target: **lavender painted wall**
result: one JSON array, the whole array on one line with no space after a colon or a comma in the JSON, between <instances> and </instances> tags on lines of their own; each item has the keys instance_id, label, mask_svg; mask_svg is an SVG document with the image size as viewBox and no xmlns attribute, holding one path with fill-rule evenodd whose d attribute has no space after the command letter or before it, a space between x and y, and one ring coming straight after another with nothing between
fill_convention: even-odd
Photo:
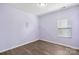
<instances>
[{"instance_id":1,"label":"lavender painted wall","mask_svg":"<svg viewBox=\"0 0 79 59\"><path fill-rule=\"evenodd\" d=\"M68 8L54 12L51 12L51 13L40 16L39 15L40 25L40 39L45 40L51 42L56 42L65 44L76 48L79 48L79 6L75 6L75 7ZM57 34L56 21L58 19L69 19L72 23L72 38L68 38L60 37L62 38L58 37L57 38Z\"/></svg>"},{"instance_id":2,"label":"lavender painted wall","mask_svg":"<svg viewBox=\"0 0 79 59\"><path fill-rule=\"evenodd\" d=\"M38 39L38 21L36 16L28 13L25 13L21 11L14 8L9 7L11 6L5 5L0 5L0 52L4 51L17 46L22 44L26 44L36 40Z\"/></svg>"}]
</instances>

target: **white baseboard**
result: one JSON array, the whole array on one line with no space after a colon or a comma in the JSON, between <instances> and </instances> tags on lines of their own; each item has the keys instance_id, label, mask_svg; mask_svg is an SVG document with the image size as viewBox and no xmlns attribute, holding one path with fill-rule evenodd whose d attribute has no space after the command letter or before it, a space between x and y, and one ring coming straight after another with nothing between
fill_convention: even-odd
<instances>
[{"instance_id":1,"label":"white baseboard","mask_svg":"<svg viewBox=\"0 0 79 59\"><path fill-rule=\"evenodd\" d=\"M79 50L79 48L77 47L76 47L69 45L57 42L53 41L50 41L45 39L41 39L39 40L45 41L56 44L68 47L78 50Z\"/></svg>"},{"instance_id":2,"label":"white baseboard","mask_svg":"<svg viewBox=\"0 0 79 59\"><path fill-rule=\"evenodd\" d=\"M14 46L10 48L8 48L4 50L0 50L0 53L13 49L19 47L30 43L33 42L37 41L38 39L34 40L28 42L24 42L18 45Z\"/></svg>"}]
</instances>

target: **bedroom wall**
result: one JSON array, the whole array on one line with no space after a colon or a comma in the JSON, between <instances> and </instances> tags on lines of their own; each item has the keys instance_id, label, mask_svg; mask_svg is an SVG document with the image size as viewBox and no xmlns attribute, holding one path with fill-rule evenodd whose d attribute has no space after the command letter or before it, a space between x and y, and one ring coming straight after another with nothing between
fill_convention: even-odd
<instances>
[{"instance_id":1,"label":"bedroom wall","mask_svg":"<svg viewBox=\"0 0 79 59\"><path fill-rule=\"evenodd\" d=\"M47 41L48 41L53 43L54 41L54 43L67 45L67 46L75 48L79 48L79 43L78 45L79 41L79 6L74 6L76 7L66 8L65 8L61 10L53 12L40 16L39 15L40 27L40 41L41 39ZM56 21L58 19L69 19L72 23L72 38L70 37L71 38L57 37L57 34Z\"/></svg>"},{"instance_id":2,"label":"bedroom wall","mask_svg":"<svg viewBox=\"0 0 79 59\"><path fill-rule=\"evenodd\" d=\"M32 42L38 40L38 19L37 21L38 18L34 15L27 13L21 11L14 8L12 8L8 5L0 5L0 52L5 51L9 49L14 48L18 46Z\"/></svg>"}]
</instances>

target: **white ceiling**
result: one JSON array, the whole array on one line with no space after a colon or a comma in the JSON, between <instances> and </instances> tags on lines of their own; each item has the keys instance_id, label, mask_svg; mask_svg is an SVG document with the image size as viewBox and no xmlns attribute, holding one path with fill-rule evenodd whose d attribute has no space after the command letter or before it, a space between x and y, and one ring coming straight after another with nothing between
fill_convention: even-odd
<instances>
[{"instance_id":1,"label":"white ceiling","mask_svg":"<svg viewBox=\"0 0 79 59\"><path fill-rule=\"evenodd\" d=\"M47 6L45 7L40 7L36 4L38 3L11 3L6 5L9 5L17 9L21 10L25 12L31 13L37 15L42 15L46 13L48 13L52 11L54 11L60 9L65 6L68 7L73 5L77 5L76 4L70 3L47 3Z\"/></svg>"}]
</instances>

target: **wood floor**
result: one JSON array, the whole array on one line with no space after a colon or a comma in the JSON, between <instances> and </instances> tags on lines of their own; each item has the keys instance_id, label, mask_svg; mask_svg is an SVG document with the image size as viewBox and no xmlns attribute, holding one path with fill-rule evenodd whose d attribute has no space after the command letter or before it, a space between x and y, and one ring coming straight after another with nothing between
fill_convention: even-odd
<instances>
[{"instance_id":1,"label":"wood floor","mask_svg":"<svg viewBox=\"0 0 79 59\"><path fill-rule=\"evenodd\" d=\"M5 52L1 53L0 54L1 55L78 55L79 53L79 51L74 49L63 46L51 43L44 41L39 40L37 41L32 43L22 46L19 47Z\"/></svg>"}]
</instances>

